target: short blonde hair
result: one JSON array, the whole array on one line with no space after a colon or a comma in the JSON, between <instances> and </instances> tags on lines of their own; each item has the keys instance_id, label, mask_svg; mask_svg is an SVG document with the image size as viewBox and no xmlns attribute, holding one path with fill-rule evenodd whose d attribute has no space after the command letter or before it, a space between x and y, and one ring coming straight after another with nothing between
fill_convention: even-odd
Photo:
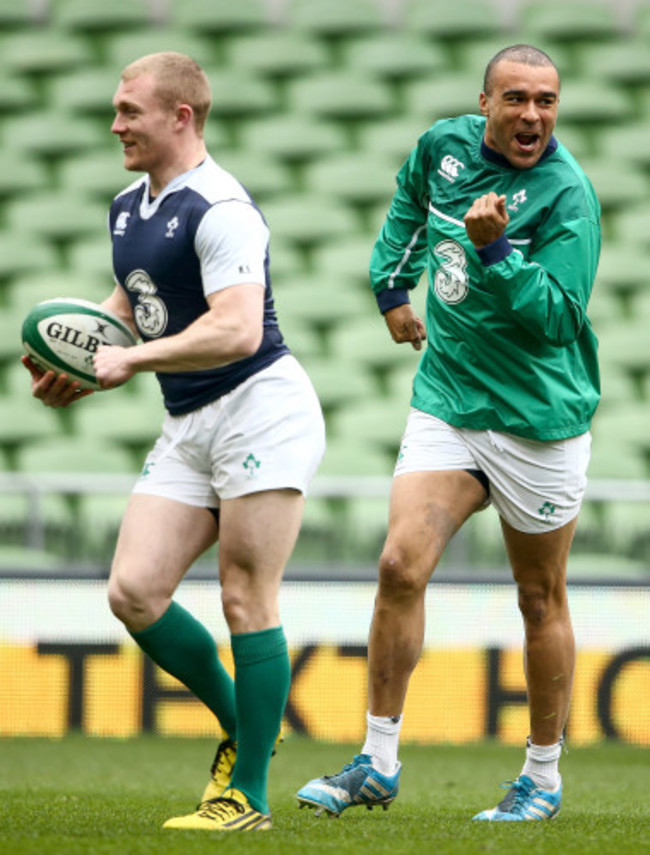
<instances>
[{"instance_id":1,"label":"short blonde hair","mask_svg":"<svg viewBox=\"0 0 650 855\"><path fill-rule=\"evenodd\" d=\"M211 91L208 79L200 65L187 55L170 51L146 55L134 61L125 67L121 75L122 81L129 81L143 74L150 74L156 79L156 95L165 109L173 110L180 104L185 103L192 107L194 114L194 122L197 133L202 135L211 104Z\"/></svg>"}]
</instances>

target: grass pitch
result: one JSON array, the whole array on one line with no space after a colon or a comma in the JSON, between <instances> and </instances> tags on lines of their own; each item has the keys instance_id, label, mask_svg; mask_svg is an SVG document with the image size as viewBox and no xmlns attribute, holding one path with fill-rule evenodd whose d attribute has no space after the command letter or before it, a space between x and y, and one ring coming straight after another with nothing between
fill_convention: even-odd
<instances>
[{"instance_id":1,"label":"grass pitch","mask_svg":"<svg viewBox=\"0 0 650 855\"><path fill-rule=\"evenodd\" d=\"M311 810L298 810L294 792L311 777L338 771L359 747L315 743L292 736L280 748L271 765L270 797L275 829L269 832L223 834L163 831L160 826L167 817L191 811L204 785L215 742L149 737L120 741L70 736L61 740L25 739L0 740L0 852L7 855L73 855L84 853L103 855L181 855L212 852L278 855L410 853L452 855L472 853L554 853L632 854L650 852L650 751L614 743L587 749L572 749L561 761L565 790L563 809L556 821L507 824L471 823L473 814L498 802L503 794L498 783L518 775L524 751L491 744L457 747L403 746L400 756L404 766L400 796L388 811L351 808L339 819L316 818Z\"/></svg>"}]
</instances>

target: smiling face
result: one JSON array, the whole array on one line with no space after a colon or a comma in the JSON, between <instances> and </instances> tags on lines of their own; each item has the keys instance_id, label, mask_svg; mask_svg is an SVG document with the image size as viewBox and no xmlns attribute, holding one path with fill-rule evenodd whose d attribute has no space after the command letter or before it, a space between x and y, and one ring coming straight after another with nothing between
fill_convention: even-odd
<instances>
[{"instance_id":1,"label":"smiling face","mask_svg":"<svg viewBox=\"0 0 650 855\"><path fill-rule=\"evenodd\" d=\"M143 74L128 80L121 80L113 100L116 115L111 130L117 136L122 144L124 156L124 166L128 170L149 172L153 176L163 173L175 156L175 137L176 113L164 107L156 92L156 80L152 74Z\"/></svg>"},{"instance_id":2,"label":"smiling face","mask_svg":"<svg viewBox=\"0 0 650 855\"><path fill-rule=\"evenodd\" d=\"M531 65L503 59L496 65L491 73L489 91L480 93L480 109L487 120L484 139L487 145L501 154L516 168L525 169L533 167L539 160L549 143L556 123L559 98L559 80L557 72L552 65Z\"/></svg>"}]
</instances>

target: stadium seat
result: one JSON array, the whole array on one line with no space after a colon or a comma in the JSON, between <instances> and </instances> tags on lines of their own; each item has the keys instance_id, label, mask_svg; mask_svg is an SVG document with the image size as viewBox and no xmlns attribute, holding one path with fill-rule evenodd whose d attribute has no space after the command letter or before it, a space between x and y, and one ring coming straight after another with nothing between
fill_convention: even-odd
<instances>
[{"instance_id":1,"label":"stadium seat","mask_svg":"<svg viewBox=\"0 0 650 855\"><path fill-rule=\"evenodd\" d=\"M588 4L566 0L558 3L545 0L530 0L520 9L519 22L520 29L534 44L536 39L542 39L549 42L583 44L590 41L606 42L616 39L621 33L619 19L615 11L613 3L591 0Z\"/></svg>"},{"instance_id":2,"label":"stadium seat","mask_svg":"<svg viewBox=\"0 0 650 855\"><path fill-rule=\"evenodd\" d=\"M240 134L241 144L244 149L252 152L272 155L293 164L300 164L344 148L346 143L344 132L335 123L323 121L306 115L297 115L288 111L271 117L249 121L243 124Z\"/></svg>"},{"instance_id":3,"label":"stadium seat","mask_svg":"<svg viewBox=\"0 0 650 855\"><path fill-rule=\"evenodd\" d=\"M268 198L293 190L291 177L287 165L270 156L238 147L236 148L223 148L213 153L219 164L237 178L251 194L256 201L262 202Z\"/></svg>"},{"instance_id":4,"label":"stadium seat","mask_svg":"<svg viewBox=\"0 0 650 855\"><path fill-rule=\"evenodd\" d=\"M601 127L632 120L634 116L634 109L631 97L623 88L586 78L574 78L564 81L559 109L558 132L561 127L569 123L594 125L600 132Z\"/></svg>"},{"instance_id":5,"label":"stadium seat","mask_svg":"<svg viewBox=\"0 0 650 855\"><path fill-rule=\"evenodd\" d=\"M381 5L373 0L328 0L327 4L318 0L288 0L288 5L284 17L286 23L295 28L324 39L339 39L380 30L385 25Z\"/></svg>"},{"instance_id":6,"label":"stadium seat","mask_svg":"<svg viewBox=\"0 0 650 855\"><path fill-rule=\"evenodd\" d=\"M602 157L583 158L580 164L591 181L598 196L603 212L607 213L611 211L627 207L648 198L649 183L644 171L633 163L623 159L615 159Z\"/></svg>"},{"instance_id":7,"label":"stadium seat","mask_svg":"<svg viewBox=\"0 0 650 855\"><path fill-rule=\"evenodd\" d=\"M504 32L494 35L464 40L457 47L455 56L458 69L469 76L474 75L476 79L476 83L482 86L484 75L487 65L494 56L507 45L519 41L515 35ZM561 45L556 44L550 45L537 38L534 43L536 47L547 52L558 69L561 79L570 74L574 65L571 51Z\"/></svg>"},{"instance_id":8,"label":"stadium seat","mask_svg":"<svg viewBox=\"0 0 650 855\"><path fill-rule=\"evenodd\" d=\"M404 100L407 113L422 121L423 131L437 119L467 114L479 114L479 95L482 88L482 79L477 80L475 75L470 76L463 72L457 72L438 76L431 80L416 81L408 85L404 91Z\"/></svg>"},{"instance_id":9,"label":"stadium seat","mask_svg":"<svg viewBox=\"0 0 650 855\"><path fill-rule=\"evenodd\" d=\"M379 448L369 445L360 438L353 436L328 435L326 451L316 477L361 477L384 478L391 476L394 463L394 455Z\"/></svg>"},{"instance_id":10,"label":"stadium seat","mask_svg":"<svg viewBox=\"0 0 650 855\"><path fill-rule=\"evenodd\" d=\"M13 278L37 271L54 271L60 263L59 258L52 246L43 236L21 229L16 231L5 229L0 232L0 279L3 293L8 293Z\"/></svg>"},{"instance_id":11,"label":"stadium seat","mask_svg":"<svg viewBox=\"0 0 650 855\"><path fill-rule=\"evenodd\" d=\"M259 34L231 38L227 45L227 64L234 69L241 69L274 80L282 80L295 77L325 68L328 63L328 53L322 42L304 33L298 33L288 27Z\"/></svg>"},{"instance_id":12,"label":"stadium seat","mask_svg":"<svg viewBox=\"0 0 650 855\"><path fill-rule=\"evenodd\" d=\"M650 138L650 120L639 122L627 123L609 128L606 127L599 131L597 142L599 155L609 164L632 164L640 166L646 169L650 166L650 148L647 143Z\"/></svg>"},{"instance_id":13,"label":"stadium seat","mask_svg":"<svg viewBox=\"0 0 650 855\"><path fill-rule=\"evenodd\" d=\"M0 29L4 31L12 31L19 34L21 30L26 30L41 22L43 9L39 9L39 4L29 3L17 3L16 0L0 0Z\"/></svg>"},{"instance_id":14,"label":"stadium seat","mask_svg":"<svg viewBox=\"0 0 650 855\"><path fill-rule=\"evenodd\" d=\"M650 349L648 348L647 319L643 318L637 318L603 330L599 334L600 345L599 350L601 361L619 367L642 381L650 375ZM634 411L621 412L621 422L635 419ZM621 436L623 436L628 426L621 424ZM646 416L650 411L649 404L644 411ZM650 445L650 431L647 431L648 441ZM631 404L637 403L631 400Z\"/></svg>"},{"instance_id":15,"label":"stadium seat","mask_svg":"<svg viewBox=\"0 0 650 855\"><path fill-rule=\"evenodd\" d=\"M96 117L105 121L106 144L110 139L110 129L114 114L112 100L119 83L119 69L96 67L59 75L53 79L48 87L48 100L52 106L72 115Z\"/></svg>"},{"instance_id":16,"label":"stadium seat","mask_svg":"<svg viewBox=\"0 0 650 855\"><path fill-rule=\"evenodd\" d=\"M632 87L645 86L650 82L650 55L646 39L638 38L624 38L610 44L586 44L575 48L580 77L600 79L609 83Z\"/></svg>"},{"instance_id":17,"label":"stadium seat","mask_svg":"<svg viewBox=\"0 0 650 855\"><path fill-rule=\"evenodd\" d=\"M314 267L323 277L340 278L371 294L369 281L368 268L370 256L375 236L366 234L360 234L325 243L314 251Z\"/></svg>"},{"instance_id":18,"label":"stadium seat","mask_svg":"<svg viewBox=\"0 0 650 855\"><path fill-rule=\"evenodd\" d=\"M598 333L609 326L619 325L625 321L627 307L626 300L613 290L599 287L598 282L593 290L589 301L587 313L594 329Z\"/></svg>"},{"instance_id":19,"label":"stadium seat","mask_svg":"<svg viewBox=\"0 0 650 855\"><path fill-rule=\"evenodd\" d=\"M335 277L318 271L291 277L285 276L274 288L276 305L283 319L294 319L317 330L327 330L339 323L358 316L373 309L371 296L354 287L348 287L346 282L341 276Z\"/></svg>"},{"instance_id":20,"label":"stadium seat","mask_svg":"<svg viewBox=\"0 0 650 855\"><path fill-rule=\"evenodd\" d=\"M173 51L183 53L191 57L201 65L206 68L215 63L215 52L209 38L204 37L199 33L186 32L178 27L165 25L153 27L144 31L128 32L119 31L107 38L105 45L106 65L113 69L117 77L122 68L142 56L163 51Z\"/></svg>"},{"instance_id":21,"label":"stadium seat","mask_svg":"<svg viewBox=\"0 0 650 855\"><path fill-rule=\"evenodd\" d=\"M263 29L271 23L270 7L262 0L210 0L179 0L171 4L169 22L172 27L213 38L220 38Z\"/></svg>"},{"instance_id":22,"label":"stadium seat","mask_svg":"<svg viewBox=\"0 0 650 855\"><path fill-rule=\"evenodd\" d=\"M98 474L111 475L123 475L136 474L139 467L135 465L128 452L111 443L94 437L79 434L71 436L53 436L25 445L18 455L18 471L29 474L54 473L70 473L88 475L90 486L92 475ZM90 398L76 406L89 403Z\"/></svg>"},{"instance_id":23,"label":"stadium seat","mask_svg":"<svg viewBox=\"0 0 650 855\"><path fill-rule=\"evenodd\" d=\"M92 3L85 0L57 0L52 6L51 22L55 28L65 31L78 32L94 36L136 28L145 28L155 23L154 8L147 0L113 0L109 3Z\"/></svg>"},{"instance_id":24,"label":"stadium seat","mask_svg":"<svg viewBox=\"0 0 650 855\"><path fill-rule=\"evenodd\" d=\"M45 159L49 162L53 158L76 154L105 146L110 138L110 124L104 129L99 127L90 119L64 113L53 108L30 112L22 116L8 117L3 121L0 131L0 139L7 148L20 151L25 156L32 156Z\"/></svg>"},{"instance_id":25,"label":"stadium seat","mask_svg":"<svg viewBox=\"0 0 650 855\"><path fill-rule=\"evenodd\" d=\"M89 45L80 37L53 30L32 28L27 32L15 34L0 41L0 55L2 59L2 66L16 74L40 77L54 75L92 64L96 59Z\"/></svg>"},{"instance_id":26,"label":"stadium seat","mask_svg":"<svg viewBox=\"0 0 650 855\"><path fill-rule=\"evenodd\" d=\"M27 112L37 107L37 96L34 86L28 80L0 69L0 114L4 119L11 120L14 115Z\"/></svg>"},{"instance_id":27,"label":"stadium seat","mask_svg":"<svg viewBox=\"0 0 650 855\"><path fill-rule=\"evenodd\" d=\"M448 0L412 0L405 7L403 24L405 29L434 38L442 44L461 41L479 37L483 38L504 32L504 22L500 15L500 4L484 0L463 0L463 2L448 2Z\"/></svg>"},{"instance_id":28,"label":"stadium seat","mask_svg":"<svg viewBox=\"0 0 650 855\"><path fill-rule=\"evenodd\" d=\"M650 202L645 201L615 212L612 218L612 230L614 238L630 246L635 243L642 247L650 247L650 235L646 224L650 221Z\"/></svg>"},{"instance_id":29,"label":"stadium seat","mask_svg":"<svg viewBox=\"0 0 650 855\"><path fill-rule=\"evenodd\" d=\"M77 194L109 203L115 195L138 176L124 170L122 152L116 141L108 140L112 145L105 149L90 151L66 158L59 163L56 173L56 184L67 193Z\"/></svg>"},{"instance_id":30,"label":"stadium seat","mask_svg":"<svg viewBox=\"0 0 650 855\"><path fill-rule=\"evenodd\" d=\"M48 408L31 397L29 379L26 372L26 381L24 391L22 395L7 395L0 398L0 406L4 415L0 423L0 445L11 460L15 461L16 455L25 446L37 440L45 440L63 435L63 424L56 411ZM19 330L16 337L19 341Z\"/></svg>"},{"instance_id":31,"label":"stadium seat","mask_svg":"<svg viewBox=\"0 0 650 855\"><path fill-rule=\"evenodd\" d=\"M380 81L368 75L342 70L309 75L291 83L288 90L289 108L305 115L314 115L321 118L356 123L366 120L389 116L395 108L388 90Z\"/></svg>"},{"instance_id":32,"label":"stadium seat","mask_svg":"<svg viewBox=\"0 0 650 855\"><path fill-rule=\"evenodd\" d=\"M90 236L105 233L107 212L104 205L77 194L50 191L35 196L11 201L7 206L6 221L10 228L18 230L23 229L34 232L54 241L68 241L84 236Z\"/></svg>"},{"instance_id":33,"label":"stadium seat","mask_svg":"<svg viewBox=\"0 0 650 855\"><path fill-rule=\"evenodd\" d=\"M212 116L226 120L237 120L258 117L275 111L279 107L277 93L270 82L256 75L227 67L218 69L214 68L206 69L212 90Z\"/></svg>"},{"instance_id":34,"label":"stadium seat","mask_svg":"<svg viewBox=\"0 0 650 855\"><path fill-rule=\"evenodd\" d=\"M328 342L328 350L331 356L345 354L350 360L355 360L369 369L382 375L401 365L411 365L414 373L420 356L409 344L398 344L393 342L384 320L376 309L366 315L355 318L340 324L332 330Z\"/></svg>"},{"instance_id":35,"label":"stadium seat","mask_svg":"<svg viewBox=\"0 0 650 855\"><path fill-rule=\"evenodd\" d=\"M638 243L617 242L605 243L601 253L596 279L596 287L614 292L624 300L628 300L636 294L647 290L650 284L648 273L650 262L650 252Z\"/></svg>"},{"instance_id":36,"label":"stadium seat","mask_svg":"<svg viewBox=\"0 0 650 855\"><path fill-rule=\"evenodd\" d=\"M49 178L47 171L42 163L30 158L26 158L14 149L0 149L0 200L4 200L34 191L40 191L47 186Z\"/></svg>"},{"instance_id":37,"label":"stadium seat","mask_svg":"<svg viewBox=\"0 0 650 855\"><path fill-rule=\"evenodd\" d=\"M348 404L329 417L329 429L331 434L340 438L353 437L358 443L389 452L396 453L404 430L409 409L408 401L401 400L396 402L387 398L372 398Z\"/></svg>"},{"instance_id":38,"label":"stadium seat","mask_svg":"<svg viewBox=\"0 0 650 855\"><path fill-rule=\"evenodd\" d=\"M33 547L14 545L0 545L0 568L13 571L27 573L37 572L50 575L61 568L61 557L54 552Z\"/></svg>"},{"instance_id":39,"label":"stadium seat","mask_svg":"<svg viewBox=\"0 0 650 855\"><path fill-rule=\"evenodd\" d=\"M58 297L71 297L100 302L110 294L113 287L110 268L102 272L90 273L78 270L70 270L54 269L50 272L43 270L22 275L13 280L8 290L7 309L17 319L22 319L32 307L41 301ZM111 245L107 234L105 238L107 248Z\"/></svg>"},{"instance_id":40,"label":"stadium seat","mask_svg":"<svg viewBox=\"0 0 650 855\"><path fill-rule=\"evenodd\" d=\"M145 455L159 435L164 417L164 410L161 395L146 395L146 401L141 402L136 395L132 395L125 389L116 389L94 395L75 410L75 434L90 437L125 449L133 455L133 460L142 463Z\"/></svg>"},{"instance_id":41,"label":"stadium seat","mask_svg":"<svg viewBox=\"0 0 650 855\"><path fill-rule=\"evenodd\" d=\"M389 32L385 34L351 40L344 47L341 62L349 70L376 76L391 82L398 82L417 78L434 76L448 70L448 60L442 48L414 34Z\"/></svg>"},{"instance_id":42,"label":"stadium seat","mask_svg":"<svg viewBox=\"0 0 650 855\"><path fill-rule=\"evenodd\" d=\"M313 383L322 406L326 413L353 402L378 394L376 380L364 366L357 364L342 355L338 357L322 358L307 358L302 360L302 364ZM346 474L346 470L342 469L338 474Z\"/></svg>"},{"instance_id":43,"label":"stadium seat","mask_svg":"<svg viewBox=\"0 0 650 855\"><path fill-rule=\"evenodd\" d=\"M378 156L371 156L369 152L357 151L358 152L334 154L320 159L307 167L304 174L306 188L318 195L330 193L346 202L356 205L364 206L383 203L387 206L394 192L394 169L392 163Z\"/></svg>"},{"instance_id":44,"label":"stadium seat","mask_svg":"<svg viewBox=\"0 0 650 855\"><path fill-rule=\"evenodd\" d=\"M357 220L349 208L331 196L317 196L305 193L288 195L269 200L265 203L264 214L272 234L277 236L294 245L305 248L315 247L335 238L341 238L357 233L359 229Z\"/></svg>"},{"instance_id":45,"label":"stadium seat","mask_svg":"<svg viewBox=\"0 0 650 855\"><path fill-rule=\"evenodd\" d=\"M416 115L408 114L404 116L400 116L366 124L358 133L358 149L362 152L387 158L393 163L393 172L396 173L417 143L418 139L431 125L432 121ZM396 187L393 180L393 192Z\"/></svg>"}]
</instances>

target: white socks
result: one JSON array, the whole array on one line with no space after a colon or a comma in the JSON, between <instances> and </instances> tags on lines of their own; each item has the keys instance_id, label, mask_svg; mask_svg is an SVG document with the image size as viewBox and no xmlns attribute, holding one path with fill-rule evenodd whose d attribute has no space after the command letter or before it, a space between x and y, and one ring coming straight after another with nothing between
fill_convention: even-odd
<instances>
[{"instance_id":1,"label":"white socks","mask_svg":"<svg viewBox=\"0 0 650 855\"><path fill-rule=\"evenodd\" d=\"M402 721L402 716L388 717L374 716L367 712L367 730L366 739L361 753L369 755L373 758L373 766L381 773L387 775L393 775L398 767L397 758L400 732Z\"/></svg>"},{"instance_id":2,"label":"white socks","mask_svg":"<svg viewBox=\"0 0 650 855\"><path fill-rule=\"evenodd\" d=\"M558 769L559 759L562 751L563 739L554 745L546 746L539 746L532 743L529 738L527 743L526 760L521 773L528 776L539 788L549 791L555 790L561 780Z\"/></svg>"}]
</instances>

